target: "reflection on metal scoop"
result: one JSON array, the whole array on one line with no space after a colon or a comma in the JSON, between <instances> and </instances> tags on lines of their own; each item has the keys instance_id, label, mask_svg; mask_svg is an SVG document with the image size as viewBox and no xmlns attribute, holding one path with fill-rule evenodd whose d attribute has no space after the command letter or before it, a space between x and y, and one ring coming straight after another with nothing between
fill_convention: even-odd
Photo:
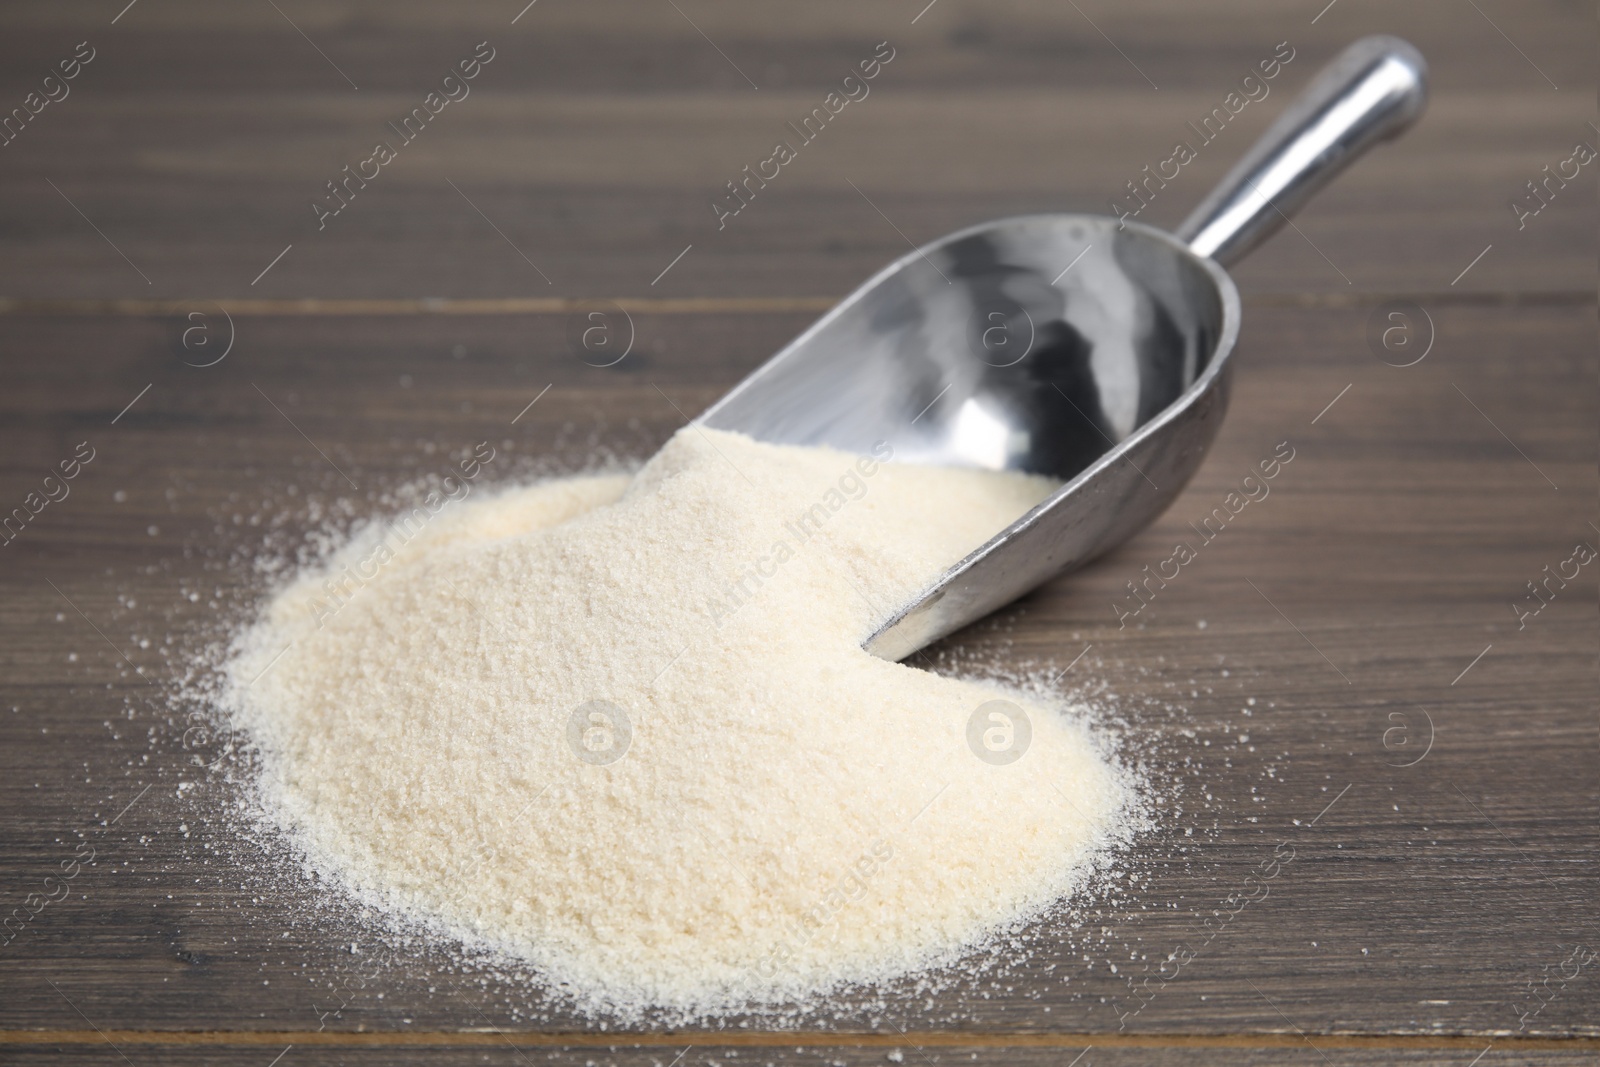
<instances>
[{"instance_id":1,"label":"reflection on metal scoop","mask_svg":"<svg viewBox=\"0 0 1600 1067\"><path fill-rule=\"evenodd\" d=\"M829 446L860 453L887 439L897 461L1032 472L1065 480L1060 489L948 571L868 638L864 648L883 658L899 660L1125 540L1166 509L1201 463L1226 411L1231 353L1241 322L1237 289L1224 269L1277 230L1311 195L1370 145L1400 133L1420 115L1426 102L1426 64L1415 48L1395 37L1360 39L1326 67L1173 236L1148 226L1101 216L1056 214L1003 219L950 234L895 262L855 291L700 416L700 424L776 443Z\"/></svg>"}]
</instances>

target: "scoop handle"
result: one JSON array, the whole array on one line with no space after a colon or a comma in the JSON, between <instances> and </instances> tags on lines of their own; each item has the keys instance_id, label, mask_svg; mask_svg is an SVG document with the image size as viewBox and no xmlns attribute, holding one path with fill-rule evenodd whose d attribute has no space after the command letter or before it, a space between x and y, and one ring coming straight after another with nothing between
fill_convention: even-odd
<instances>
[{"instance_id":1,"label":"scoop handle","mask_svg":"<svg viewBox=\"0 0 1600 1067\"><path fill-rule=\"evenodd\" d=\"M1328 64L1175 232L1197 254L1210 257L1225 266L1235 262L1276 232L1306 201L1372 145L1402 133L1423 113L1427 97L1427 64L1419 52L1404 39L1377 34L1355 41Z\"/></svg>"}]
</instances>

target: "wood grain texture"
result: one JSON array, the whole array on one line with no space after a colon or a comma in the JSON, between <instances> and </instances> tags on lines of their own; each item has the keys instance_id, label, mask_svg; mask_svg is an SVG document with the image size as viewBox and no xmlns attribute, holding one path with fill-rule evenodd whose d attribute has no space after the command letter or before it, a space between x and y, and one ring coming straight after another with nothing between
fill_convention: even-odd
<instances>
[{"instance_id":1,"label":"wood grain texture","mask_svg":"<svg viewBox=\"0 0 1600 1067\"><path fill-rule=\"evenodd\" d=\"M428 5L279 5L361 88L357 92L275 11L139 3L115 24L40 4L0 13L0 94L21 99L41 69L89 36L98 58L0 157L0 509L13 507L84 440L96 458L0 552L0 911L18 908L87 843L96 859L0 947L0 1058L155 1062L282 1061L645 1063L683 1062L882 1063L904 1030L903 1062L954 1062L1087 1063L1417 1063L1584 1063L1600 1054L1600 968L1597 914L1597 577L1590 566L1521 629L1511 605L1581 540L1597 545L1595 187L1588 171L1520 232L1505 201L1586 133L1594 90L1589 14L1565 3L1383 6L1343 0L1325 12L1264 4L997 5L942 0L912 26L917 10L679 4L761 88L752 89L672 7L545 4L439 11ZM1173 224L1319 64L1349 38L1379 29L1411 36L1434 64L1436 97L1424 124L1357 167L1237 273L1246 308L1231 413L1211 457L1169 513L1123 548L930 651L941 669L1062 670L1082 696L1107 708L1168 804L1112 888L1022 932L1019 959L925 995L861 997L792 1034L639 1034L612 1049L566 1035L585 1024L525 981L380 939L241 841L228 814L242 787L193 763L220 750L167 702L186 658L252 605L266 582L253 557L291 552L327 520L381 513L396 487L446 470L455 450L493 440L499 483L649 452L906 242L1009 212L1102 206L1245 66L1287 38L1299 51L1280 81L1149 210ZM500 50L469 97L319 234L306 202L383 123L486 37ZM900 49L872 93L721 233L708 197L875 41ZM1127 623L1128 588L1283 441L1296 458ZM584 366L571 342L571 310L420 303L439 296L468 301L615 298L630 309L635 350L614 369ZM1366 338L1378 304L1401 292L1426 308L1437 335L1426 359L1403 369L1378 361ZM1246 877L1293 850L1265 896L1240 905Z\"/></svg>"},{"instance_id":2,"label":"wood grain texture","mask_svg":"<svg viewBox=\"0 0 1600 1067\"><path fill-rule=\"evenodd\" d=\"M1593 265L1586 216L1594 198L1574 186L1519 232L1506 202L1589 132L1589 45L1567 4L1488 5L1495 23L1449 0L1399 6L1343 0L1315 25L1280 5L1225 3L1171 18L1159 4L1090 12L1030 3L989 5L943 0L916 24L887 10L871 16L840 3L749 13L726 1L695 6L694 21L762 87L756 92L668 5L648 14L607 4L536 7L515 25L486 5L451 16L350 4L291 11L301 26L362 88L356 92L271 7L222 19L196 3L134 12L99 33L40 11L0 42L0 92L20 100L43 67L88 33L100 51L65 102L47 107L6 152L0 293L31 296L397 296L840 295L916 241L1003 214L1067 210L1100 212L1144 166L1156 162L1280 40L1297 50L1264 102L1250 105L1139 217L1174 226L1316 68L1354 35L1383 30L1408 34L1431 58L1436 93L1427 120L1404 139L1376 152L1304 211L1295 233L1259 251L1238 273L1253 291L1442 289L1490 242L1499 247L1459 284L1478 290L1579 289ZM711 199L760 158L880 39L898 50L866 99L850 107L726 228L719 230ZM498 50L474 86L319 232L310 204L346 164L355 164L480 39ZM149 285L64 201L62 192L150 279ZM696 249L653 289L649 283L689 243ZM290 243L295 248L257 285L250 282ZM1518 47L1567 89L1553 91Z\"/></svg>"},{"instance_id":3,"label":"wood grain texture","mask_svg":"<svg viewBox=\"0 0 1600 1067\"><path fill-rule=\"evenodd\" d=\"M1401 1064L1405 1067L1458 1067L1479 1052L1487 1053L1481 1063L1509 1050L1489 1042L1432 1049L1344 1049L1324 1041L1300 1039L1267 1047L1124 1046L1083 1043L1061 1049L995 1049L990 1046L921 1047L904 1043L897 1045L799 1047L672 1043L657 1047L606 1046L555 1050L496 1034L470 1048L324 1046L280 1040L277 1044L131 1045L120 1043L115 1047L93 1034L96 1044L40 1045L10 1049L8 1062L23 1065L58 1061L65 1052L77 1062L121 1064L123 1052L143 1063L181 1065L213 1063L225 1055L231 1061L265 1062L276 1053L284 1053L283 1061L309 1065L424 1064L575 1064L587 1067L666 1067L682 1052L680 1062L753 1063L800 1067L861 1067L914 1062L932 1064L998 1061L1028 1067L1077 1063L1116 1067L1153 1064L1242 1065L1246 1067L1275 1064L1363 1067L1376 1064ZM1535 1067L1561 1067L1592 1062L1593 1052L1585 1048L1560 1049L1511 1047L1517 1062Z\"/></svg>"}]
</instances>

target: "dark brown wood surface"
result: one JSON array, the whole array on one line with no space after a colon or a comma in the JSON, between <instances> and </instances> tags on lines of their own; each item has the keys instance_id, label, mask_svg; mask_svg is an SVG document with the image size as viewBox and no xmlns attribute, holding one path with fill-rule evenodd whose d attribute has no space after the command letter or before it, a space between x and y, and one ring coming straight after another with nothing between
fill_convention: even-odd
<instances>
[{"instance_id":1,"label":"dark brown wood surface","mask_svg":"<svg viewBox=\"0 0 1600 1067\"><path fill-rule=\"evenodd\" d=\"M0 15L0 105L15 106L84 39L96 57L0 154L0 511L19 505L84 440L95 459L0 552L0 916L24 909L0 950L0 1061L302 1063L1581 1063L1600 1057L1596 566L1520 627L1512 605L1581 541L1597 546L1595 166L1521 227L1508 203L1582 141L1596 144L1593 11L1572 3L996 3L756 5L707 0L649 3L224 5L115 0L104 5L9 5ZM1025 932L1026 960L924 996L893 988L781 1033L761 1018L719 1032L596 1034L526 984L409 947L394 957L355 920L330 920L239 839L227 814L239 786L190 762L216 748L167 703L188 655L255 603L254 554L288 550L329 513L379 514L386 493L483 438L501 446L500 481L582 466L597 450L641 458L705 405L910 241L1011 212L1105 209L1109 199L1283 40L1296 58L1140 218L1174 225L1318 66L1350 39L1379 30L1407 35L1431 60L1436 97L1420 127L1361 162L1236 272L1246 308L1231 411L1212 456L1169 514L1122 549L940 646L946 662L1064 666L1145 759L1171 806L1128 859L1123 887ZM897 51L871 90L719 233L710 200L882 39ZM319 233L309 203L483 40L497 51L472 87ZM1112 604L1280 441L1296 449L1282 475L1125 627ZM617 368L585 367L568 340L572 311L606 300L628 309L637 347ZM1369 319L1393 297L1426 309L1434 345L1416 366L1388 366L1369 346ZM1293 854L1263 900L1226 903L1273 850ZM96 856L35 916L27 897L89 847ZM1158 965L1187 949L1194 957L1167 981Z\"/></svg>"}]
</instances>

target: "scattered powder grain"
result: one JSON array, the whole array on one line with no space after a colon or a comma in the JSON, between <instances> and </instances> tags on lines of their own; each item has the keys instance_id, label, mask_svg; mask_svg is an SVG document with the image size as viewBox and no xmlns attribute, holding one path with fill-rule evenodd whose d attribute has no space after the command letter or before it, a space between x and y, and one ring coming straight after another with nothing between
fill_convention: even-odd
<instances>
[{"instance_id":1,"label":"scattered powder grain","mask_svg":"<svg viewBox=\"0 0 1600 1067\"><path fill-rule=\"evenodd\" d=\"M405 919L527 962L581 1003L621 1012L656 1005L704 1012L798 1000L845 983L877 981L943 961L1074 888L1125 804L1124 787L1080 726L1017 695L870 657L859 644L891 610L1055 488L1044 478L883 462L831 450L765 445L739 435L686 427L635 475L568 478L449 504L401 538L372 530L281 591L237 646L230 667L232 712L256 745L261 803L321 873ZM1023 704L1032 738L1013 763L981 759L968 734L975 710L996 698Z\"/></svg>"}]
</instances>

